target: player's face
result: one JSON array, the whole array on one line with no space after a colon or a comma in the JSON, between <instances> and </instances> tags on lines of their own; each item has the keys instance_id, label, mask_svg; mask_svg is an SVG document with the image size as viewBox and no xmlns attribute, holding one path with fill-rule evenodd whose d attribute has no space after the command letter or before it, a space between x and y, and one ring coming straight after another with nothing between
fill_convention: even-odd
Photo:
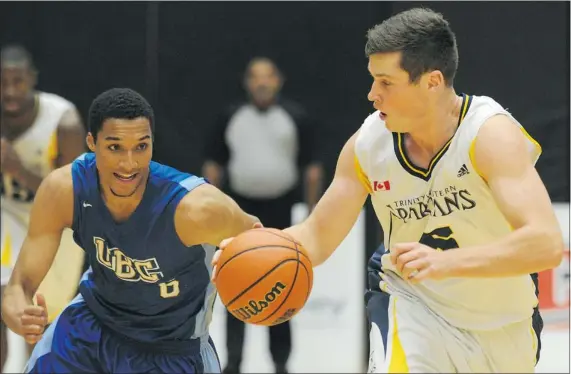
<instances>
[{"instance_id":1,"label":"player's face","mask_svg":"<svg viewBox=\"0 0 571 374\"><path fill-rule=\"evenodd\" d=\"M21 114L26 108L26 103L33 98L33 92L35 84L35 74L26 66L3 67L1 70L1 103L4 114L13 116Z\"/></svg>"},{"instance_id":2,"label":"player's face","mask_svg":"<svg viewBox=\"0 0 571 374\"><path fill-rule=\"evenodd\" d=\"M381 112L381 117L389 131L405 133L413 131L422 124L422 118L426 115L430 100L426 77L422 76L418 83L410 83L409 74L400 67L401 55L400 51L392 53L379 53L370 55L368 69L374 80L367 98L373 102L373 106Z\"/></svg>"},{"instance_id":3,"label":"player's face","mask_svg":"<svg viewBox=\"0 0 571 374\"><path fill-rule=\"evenodd\" d=\"M281 79L275 66L267 61L261 61L251 66L246 82L246 87L248 92L254 103L260 106L266 106L272 103L275 99L281 87Z\"/></svg>"},{"instance_id":4,"label":"player's face","mask_svg":"<svg viewBox=\"0 0 571 374\"><path fill-rule=\"evenodd\" d=\"M97 135L96 143L90 132L87 137L87 143L90 149L95 152L100 181L103 188L108 188L113 195L120 197L131 197L146 181L148 176L150 163L152 156L152 134L149 119L142 117L132 119L107 119Z\"/></svg>"}]
</instances>

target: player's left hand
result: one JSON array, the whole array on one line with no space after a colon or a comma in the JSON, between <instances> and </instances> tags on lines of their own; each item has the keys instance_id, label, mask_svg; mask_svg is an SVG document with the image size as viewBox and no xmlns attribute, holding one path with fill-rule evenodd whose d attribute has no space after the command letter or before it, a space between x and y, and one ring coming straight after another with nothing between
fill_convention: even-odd
<instances>
[{"instance_id":1,"label":"player's left hand","mask_svg":"<svg viewBox=\"0 0 571 374\"><path fill-rule=\"evenodd\" d=\"M227 238L221 241L220 246L219 244L219 249L216 250L213 256L211 263L213 266L211 277L211 281L214 283L216 282L217 268L217 264L221 255L222 251L226 248L234 238L235 237L230 237L232 238ZM257 222L253 225L252 229L258 228L262 228L264 227L262 223L261 222Z\"/></svg>"},{"instance_id":2,"label":"player's left hand","mask_svg":"<svg viewBox=\"0 0 571 374\"><path fill-rule=\"evenodd\" d=\"M390 248L390 255L391 261L396 267L401 274L403 278L412 282L416 283L427 279L438 280L446 278L446 274L447 266L445 253L432 248L423 244L415 242L409 243L400 243L396 244Z\"/></svg>"},{"instance_id":3,"label":"player's left hand","mask_svg":"<svg viewBox=\"0 0 571 374\"><path fill-rule=\"evenodd\" d=\"M14 149L12 143L4 138L1 138L0 150L1 154L0 163L0 168L3 173L9 173L7 174L17 175L20 170L21 170L22 166L20 159Z\"/></svg>"}]
</instances>

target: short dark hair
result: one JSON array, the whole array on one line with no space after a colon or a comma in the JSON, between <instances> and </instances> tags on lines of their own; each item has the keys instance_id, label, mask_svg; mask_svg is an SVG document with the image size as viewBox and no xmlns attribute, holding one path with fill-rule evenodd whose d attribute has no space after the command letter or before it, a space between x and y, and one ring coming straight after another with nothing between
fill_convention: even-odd
<instances>
[{"instance_id":1,"label":"short dark hair","mask_svg":"<svg viewBox=\"0 0 571 374\"><path fill-rule=\"evenodd\" d=\"M27 49L21 45L17 44L10 44L2 47L0 54L0 62L3 67L10 66L25 67L29 69L30 71L35 72L36 70L31 53Z\"/></svg>"},{"instance_id":2,"label":"short dark hair","mask_svg":"<svg viewBox=\"0 0 571 374\"><path fill-rule=\"evenodd\" d=\"M127 88L113 88L98 95L93 101L90 107L88 117L88 130L96 141L98 133L101 129L105 120L112 118L123 119L134 119L140 117L148 118L153 135L154 133L154 113L152 107L144 97L134 90Z\"/></svg>"},{"instance_id":3,"label":"short dark hair","mask_svg":"<svg viewBox=\"0 0 571 374\"><path fill-rule=\"evenodd\" d=\"M455 36L448 23L441 14L425 8L414 8L409 10L396 14L368 31L365 52L367 56L377 53L401 52L401 68L409 74L411 83L416 83L422 74L435 70L441 71L444 77L447 86L452 86L458 65L458 51Z\"/></svg>"}]
</instances>

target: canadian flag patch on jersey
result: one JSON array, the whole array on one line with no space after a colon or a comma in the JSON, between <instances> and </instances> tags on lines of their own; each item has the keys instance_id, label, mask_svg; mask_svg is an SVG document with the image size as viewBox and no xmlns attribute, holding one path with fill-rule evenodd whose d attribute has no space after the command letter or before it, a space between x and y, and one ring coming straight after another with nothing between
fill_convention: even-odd
<instances>
[{"instance_id":1,"label":"canadian flag patch on jersey","mask_svg":"<svg viewBox=\"0 0 571 374\"><path fill-rule=\"evenodd\" d=\"M373 191L379 191L386 190L386 191L390 190L390 181L386 180L387 181L374 181L373 184Z\"/></svg>"}]
</instances>

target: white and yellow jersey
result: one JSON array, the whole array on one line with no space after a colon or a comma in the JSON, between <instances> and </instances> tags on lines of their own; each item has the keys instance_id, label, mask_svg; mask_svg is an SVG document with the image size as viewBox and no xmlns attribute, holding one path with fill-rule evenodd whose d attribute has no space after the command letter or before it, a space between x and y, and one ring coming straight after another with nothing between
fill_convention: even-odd
<instances>
[{"instance_id":1,"label":"white and yellow jersey","mask_svg":"<svg viewBox=\"0 0 571 374\"><path fill-rule=\"evenodd\" d=\"M25 168L41 177L47 176L55 167L55 162L58 155L57 134L58 125L64 113L74 107L72 103L55 94L40 92L36 95L36 102L37 114L34 123L12 143L14 149ZM1 236L2 252L0 258L2 269L2 285L6 284L9 277L11 268L14 264L26 234L34 196L33 192L21 187L11 175L2 172L0 180L1 186Z\"/></svg>"},{"instance_id":2,"label":"white and yellow jersey","mask_svg":"<svg viewBox=\"0 0 571 374\"><path fill-rule=\"evenodd\" d=\"M404 147L404 136L387 130L377 111L367 118L361 128L355 143L356 166L359 176L370 193L372 203L385 235L384 243L386 248L398 242L419 242L440 250L486 244L508 234L512 229L496 204L487 183L479 174L473 162L473 149L479 129L490 117L501 114L507 116L520 126L529 141L530 156L535 163L541 152L541 147L502 106L489 97L463 95L459 127L455 134L436 155L426 169L415 166L407 157ZM421 299L429 308L452 324L460 328L480 330L492 329L530 317L537 302L534 285L529 275L498 278L452 278L438 281L428 280L414 285L400 277L386 253L381 259L388 292L399 292L411 294Z\"/></svg>"},{"instance_id":3,"label":"white and yellow jersey","mask_svg":"<svg viewBox=\"0 0 571 374\"><path fill-rule=\"evenodd\" d=\"M57 128L64 113L75 107L71 102L55 94L40 92L36 96L37 115L33 124L12 143L15 151L26 169L41 177L47 176L55 167L55 162L58 156L57 133ZM2 188L1 198L2 210L7 210L27 221L33 199L34 193L23 188L9 174L3 173L1 178Z\"/></svg>"}]
</instances>

